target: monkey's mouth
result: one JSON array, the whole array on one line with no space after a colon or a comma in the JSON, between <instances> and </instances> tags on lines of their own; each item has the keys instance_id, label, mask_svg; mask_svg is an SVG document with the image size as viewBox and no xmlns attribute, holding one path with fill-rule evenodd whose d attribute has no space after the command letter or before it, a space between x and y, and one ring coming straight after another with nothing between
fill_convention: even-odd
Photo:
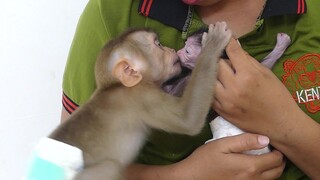
<instances>
[{"instance_id":1,"label":"monkey's mouth","mask_svg":"<svg viewBox=\"0 0 320 180\"><path fill-rule=\"evenodd\" d=\"M174 72L171 77L162 84L163 87L169 85L174 82L178 80L176 79L179 79L183 70L183 67L181 66L181 62L179 58L175 58L177 59L173 60L172 66L174 67Z\"/></svg>"},{"instance_id":2,"label":"monkey's mouth","mask_svg":"<svg viewBox=\"0 0 320 180\"><path fill-rule=\"evenodd\" d=\"M173 62L173 66L174 66L179 64L181 67L181 63L179 59L177 59Z\"/></svg>"}]
</instances>

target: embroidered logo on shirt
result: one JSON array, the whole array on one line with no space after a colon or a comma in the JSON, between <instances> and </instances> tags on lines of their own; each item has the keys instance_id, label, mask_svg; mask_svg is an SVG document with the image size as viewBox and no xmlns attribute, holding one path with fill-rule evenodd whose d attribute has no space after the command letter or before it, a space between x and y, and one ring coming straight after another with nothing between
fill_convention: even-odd
<instances>
[{"instance_id":1,"label":"embroidered logo on shirt","mask_svg":"<svg viewBox=\"0 0 320 180\"><path fill-rule=\"evenodd\" d=\"M296 102L300 104L304 104L307 110L311 113L317 113L320 109L320 54L306 54L298 59L297 61L290 59L285 61L284 65L284 69L285 73L282 77L282 81L284 85L288 88Z\"/></svg>"}]
</instances>

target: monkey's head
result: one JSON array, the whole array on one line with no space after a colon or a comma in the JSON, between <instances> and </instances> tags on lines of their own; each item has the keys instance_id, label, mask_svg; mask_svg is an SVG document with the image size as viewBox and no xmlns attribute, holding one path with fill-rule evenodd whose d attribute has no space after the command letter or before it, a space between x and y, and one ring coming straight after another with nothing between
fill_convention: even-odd
<instances>
[{"instance_id":1,"label":"monkey's head","mask_svg":"<svg viewBox=\"0 0 320 180\"><path fill-rule=\"evenodd\" d=\"M201 34L199 33L200 34L195 34L187 38L185 45L182 49L178 50L177 53L180 59L182 66L192 69L194 68L197 56L200 54L202 46L201 44L202 36L202 32Z\"/></svg>"},{"instance_id":2,"label":"monkey's head","mask_svg":"<svg viewBox=\"0 0 320 180\"><path fill-rule=\"evenodd\" d=\"M181 72L181 65L177 53L172 49L161 45L157 34L149 29L132 29L124 33L117 38L108 43L101 52L96 64L96 78L97 86L109 86L115 83L120 83L127 87L132 87L143 81L155 83L160 85L169 79L177 75Z\"/></svg>"},{"instance_id":3,"label":"monkey's head","mask_svg":"<svg viewBox=\"0 0 320 180\"><path fill-rule=\"evenodd\" d=\"M190 35L187 39L185 43L185 46L177 51L177 53L180 59L181 63L181 65L189 69L193 69L196 63L197 58L200 53L202 49L202 38L203 34L208 32L208 27L206 26L204 26ZM226 56L225 50L220 58L228 59L227 54Z\"/></svg>"}]
</instances>

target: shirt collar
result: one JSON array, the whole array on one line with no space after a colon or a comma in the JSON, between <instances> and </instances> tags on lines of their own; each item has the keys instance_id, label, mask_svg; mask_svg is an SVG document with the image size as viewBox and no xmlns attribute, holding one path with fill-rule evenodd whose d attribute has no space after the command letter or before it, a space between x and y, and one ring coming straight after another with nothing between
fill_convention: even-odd
<instances>
[{"instance_id":1,"label":"shirt collar","mask_svg":"<svg viewBox=\"0 0 320 180\"><path fill-rule=\"evenodd\" d=\"M184 4L181 0L140 0L139 8L139 12L143 15L159 21L165 24L173 27L181 31L183 27L187 18L188 13L189 9L188 5Z\"/></svg>"},{"instance_id":2,"label":"shirt collar","mask_svg":"<svg viewBox=\"0 0 320 180\"><path fill-rule=\"evenodd\" d=\"M185 4L180 0L140 0L139 9L138 8L139 13L143 15L159 21L165 24L175 28L181 31L187 22L190 17L190 10L189 6ZM266 18L279 15L296 14L302 14L306 13L307 7L305 0L267 0L263 13L262 12L261 18Z\"/></svg>"},{"instance_id":3,"label":"shirt collar","mask_svg":"<svg viewBox=\"0 0 320 180\"><path fill-rule=\"evenodd\" d=\"M279 15L298 14L302 14L306 13L307 7L305 1L306 0L267 0L264 10L261 16L261 18L266 18Z\"/></svg>"}]
</instances>

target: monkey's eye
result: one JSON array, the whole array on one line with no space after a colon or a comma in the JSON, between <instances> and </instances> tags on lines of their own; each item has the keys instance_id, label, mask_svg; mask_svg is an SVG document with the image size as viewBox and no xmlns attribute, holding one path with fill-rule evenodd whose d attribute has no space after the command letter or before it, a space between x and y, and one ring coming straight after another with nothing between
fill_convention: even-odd
<instances>
[{"instance_id":1,"label":"monkey's eye","mask_svg":"<svg viewBox=\"0 0 320 180\"><path fill-rule=\"evenodd\" d=\"M191 52L191 48L190 47L186 47L185 50L186 54L190 54Z\"/></svg>"},{"instance_id":2,"label":"monkey's eye","mask_svg":"<svg viewBox=\"0 0 320 180\"><path fill-rule=\"evenodd\" d=\"M156 39L155 42L156 45L160 47L162 47L162 45L158 39Z\"/></svg>"}]
</instances>

